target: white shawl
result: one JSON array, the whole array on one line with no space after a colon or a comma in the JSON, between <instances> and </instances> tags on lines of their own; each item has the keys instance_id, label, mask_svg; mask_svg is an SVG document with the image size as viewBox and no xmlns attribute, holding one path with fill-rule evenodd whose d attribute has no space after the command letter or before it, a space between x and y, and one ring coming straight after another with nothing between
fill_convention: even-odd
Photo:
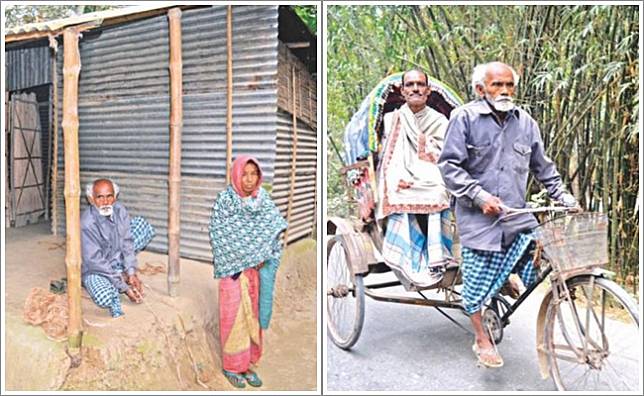
<instances>
[{"instance_id":1,"label":"white shawl","mask_svg":"<svg viewBox=\"0 0 644 396\"><path fill-rule=\"evenodd\" d=\"M380 219L392 213L434 213L449 207L449 197L437 163L443 143L448 121L444 115L428 107L414 114L406 103L399 110L385 115L383 152L378 171L378 201L377 218ZM413 184L410 188L398 189L399 180Z\"/></svg>"}]
</instances>

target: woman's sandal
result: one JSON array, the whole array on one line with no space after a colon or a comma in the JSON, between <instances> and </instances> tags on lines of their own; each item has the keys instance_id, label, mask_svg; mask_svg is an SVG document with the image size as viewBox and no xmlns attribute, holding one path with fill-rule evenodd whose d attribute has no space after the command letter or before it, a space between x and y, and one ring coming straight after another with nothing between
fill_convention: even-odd
<instances>
[{"instance_id":1,"label":"woman's sandal","mask_svg":"<svg viewBox=\"0 0 644 396\"><path fill-rule=\"evenodd\" d=\"M502 358L494 346L492 348L488 348L480 350L477 343L475 342L472 347L473 352L474 352L478 359L479 364L489 368L499 368L503 366L504 362Z\"/></svg>"},{"instance_id":2,"label":"woman's sandal","mask_svg":"<svg viewBox=\"0 0 644 396\"><path fill-rule=\"evenodd\" d=\"M221 370L224 375L233 386L237 388L245 388L245 376L241 374L231 372L226 370Z\"/></svg>"},{"instance_id":3,"label":"woman's sandal","mask_svg":"<svg viewBox=\"0 0 644 396\"><path fill-rule=\"evenodd\" d=\"M261 380L255 372L249 369L244 373L242 374L250 386L255 387L261 387L263 383L262 382Z\"/></svg>"}]
</instances>

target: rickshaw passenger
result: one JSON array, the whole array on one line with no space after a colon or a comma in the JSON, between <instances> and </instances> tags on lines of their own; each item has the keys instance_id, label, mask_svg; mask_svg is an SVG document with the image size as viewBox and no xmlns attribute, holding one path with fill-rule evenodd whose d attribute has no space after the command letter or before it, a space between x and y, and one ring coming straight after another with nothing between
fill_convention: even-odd
<instances>
[{"instance_id":1,"label":"rickshaw passenger","mask_svg":"<svg viewBox=\"0 0 644 396\"><path fill-rule=\"evenodd\" d=\"M518 74L509 66L498 61L477 66L472 74L472 89L479 98L454 110L449 122L443 150L438 163L448 189L456 198L455 211L462 249L463 297L465 310L469 314L476 338L473 349L480 363L488 367L501 367L503 360L481 325L481 310L484 304L500 290L511 272L517 272L526 286L534 282L536 274L531 262L521 265L516 265L533 239L530 230L538 224L531 214L517 216L499 221L498 217L505 207L522 208L526 206L525 197L529 170L544 185L552 198L561 201L567 206L576 206L576 199L565 190L561 177L552 161L546 156L543 143L537 123L527 112L513 104L512 97L518 82Z\"/></svg>"},{"instance_id":2,"label":"rickshaw passenger","mask_svg":"<svg viewBox=\"0 0 644 396\"><path fill-rule=\"evenodd\" d=\"M418 70L411 70L403 73L401 91L406 102L399 110L386 114L384 118L383 150L378 171L378 206L376 214L377 220L388 219L382 252L385 263L396 269L414 285L420 287L428 287L440 281L442 274L440 269L449 253L443 240L448 236L441 235L441 215L446 216L449 212L449 197L437 165L448 121L445 116L426 105L427 99L431 92L426 74Z\"/></svg>"}]
</instances>

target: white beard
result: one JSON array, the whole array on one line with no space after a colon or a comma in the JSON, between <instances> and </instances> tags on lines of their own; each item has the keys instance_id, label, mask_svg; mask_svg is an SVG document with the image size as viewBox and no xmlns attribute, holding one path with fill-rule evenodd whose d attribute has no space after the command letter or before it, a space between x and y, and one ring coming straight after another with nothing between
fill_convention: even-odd
<instances>
[{"instance_id":1,"label":"white beard","mask_svg":"<svg viewBox=\"0 0 644 396\"><path fill-rule=\"evenodd\" d=\"M485 96L486 100L491 104L494 109L500 112L507 112L515 108L514 104L511 97L507 96L502 96L500 95L495 98L493 98L488 94L486 92Z\"/></svg>"},{"instance_id":2,"label":"white beard","mask_svg":"<svg viewBox=\"0 0 644 396\"><path fill-rule=\"evenodd\" d=\"M97 207L98 210L101 215L107 217L112 216L113 212L113 206L111 205L104 205L106 206Z\"/></svg>"}]
</instances>

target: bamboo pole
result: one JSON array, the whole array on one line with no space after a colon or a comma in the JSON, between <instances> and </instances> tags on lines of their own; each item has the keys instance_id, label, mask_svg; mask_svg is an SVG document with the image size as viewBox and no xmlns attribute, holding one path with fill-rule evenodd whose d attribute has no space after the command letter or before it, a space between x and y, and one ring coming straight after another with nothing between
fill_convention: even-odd
<instances>
[{"instance_id":1,"label":"bamboo pole","mask_svg":"<svg viewBox=\"0 0 644 396\"><path fill-rule=\"evenodd\" d=\"M49 35L49 45L52 50L53 55L52 64L52 103L53 123L52 121L53 129L52 127L53 140L51 170L51 207L52 233L57 236L58 216L57 204L58 200L57 198L58 166L58 98L57 61L58 43L55 37Z\"/></svg>"},{"instance_id":2,"label":"bamboo pole","mask_svg":"<svg viewBox=\"0 0 644 396\"><path fill-rule=\"evenodd\" d=\"M183 116L182 105L182 58L181 11L178 7L168 11L170 44L170 59L169 63L171 100L170 117L170 140L169 169L168 230L168 294L173 297L178 296L178 287L180 280L180 259L179 255L180 245L181 167L181 141Z\"/></svg>"},{"instance_id":3,"label":"bamboo pole","mask_svg":"<svg viewBox=\"0 0 644 396\"><path fill-rule=\"evenodd\" d=\"M228 4L227 11L227 102L226 125L226 185L230 184L231 180L232 152L232 112L233 90L232 86L233 82L233 67L232 62L233 58L232 47L232 6Z\"/></svg>"},{"instance_id":4,"label":"bamboo pole","mask_svg":"<svg viewBox=\"0 0 644 396\"><path fill-rule=\"evenodd\" d=\"M47 185L47 179L51 179L52 148L53 138L52 134L53 130L52 126L53 124L53 120L52 105L48 109L47 135L46 172L43 176L44 192L45 197L44 201L45 209L45 219L50 220L51 213L50 212L50 195L49 193L50 189ZM53 86L50 85L48 95L49 103L51 104L53 95ZM45 153L41 153L41 156L45 157ZM42 131L42 125L41 128Z\"/></svg>"},{"instance_id":5,"label":"bamboo pole","mask_svg":"<svg viewBox=\"0 0 644 396\"><path fill-rule=\"evenodd\" d=\"M291 220L293 205L293 199L295 187L296 177L297 148L298 142L297 115L297 97L298 93L295 66L292 66L291 80L292 94L291 96L292 100L292 111L293 133L292 156L291 162L290 183L290 187L288 199L287 214L287 228L284 234L284 246L288 246L288 239L289 231L292 227Z\"/></svg>"},{"instance_id":6,"label":"bamboo pole","mask_svg":"<svg viewBox=\"0 0 644 396\"><path fill-rule=\"evenodd\" d=\"M63 103L63 115L62 126L64 133L64 147L65 185L64 190L66 213L66 254L65 258L67 273L68 301L69 310L68 331L68 343L71 348L80 348L82 340L81 301L81 281L80 277L81 267L80 216L80 188L78 130L79 125L78 114L78 84L81 65L78 44L78 31L72 27L64 30Z\"/></svg>"}]
</instances>

